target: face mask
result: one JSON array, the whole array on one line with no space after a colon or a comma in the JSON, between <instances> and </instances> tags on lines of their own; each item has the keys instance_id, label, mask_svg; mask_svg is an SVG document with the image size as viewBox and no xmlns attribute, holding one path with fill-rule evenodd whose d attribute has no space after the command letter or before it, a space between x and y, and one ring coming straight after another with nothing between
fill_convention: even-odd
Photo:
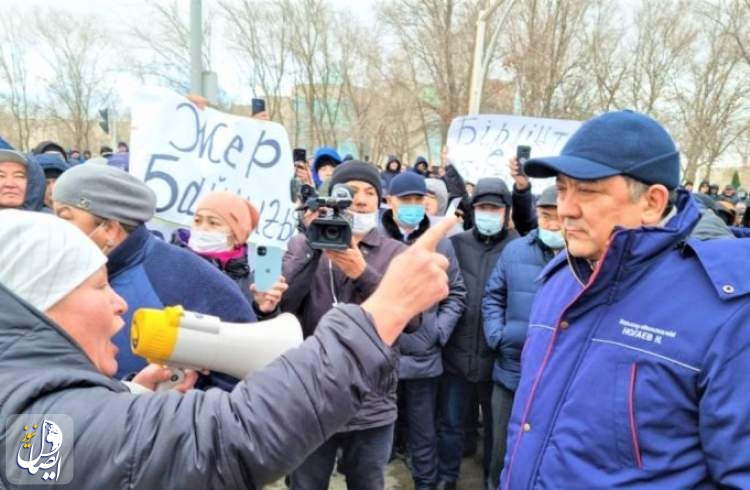
<instances>
[{"instance_id":1,"label":"face mask","mask_svg":"<svg viewBox=\"0 0 750 490\"><path fill-rule=\"evenodd\" d=\"M352 233L356 235L363 235L365 234L377 226L378 216L378 212L376 211L372 213L358 213L349 211L349 215L351 219L351 223Z\"/></svg>"},{"instance_id":2,"label":"face mask","mask_svg":"<svg viewBox=\"0 0 750 490\"><path fill-rule=\"evenodd\" d=\"M191 234L188 243L188 247L192 250L199 253L222 252L228 251L231 247L228 244L228 235L222 232L214 231L191 230Z\"/></svg>"},{"instance_id":3,"label":"face mask","mask_svg":"<svg viewBox=\"0 0 750 490\"><path fill-rule=\"evenodd\" d=\"M482 235L489 236L493 236L500 232L503 226L504 216L496 213L484 211L477 211L474 216L475 226Z\"/></svg>"},{"instance_id":4,"label":"face mask","mask_svg":"<svg viewBox=\"0 0 750 490\"><path fill-rule=\"evenodd\" d=\"M400 224L407 227L414 228L418 226L425 216L425 209L423 205L417 204L405 204L398 207L397 215L397 219Z\"/></svg>"},{"instance_id":5,"label":"face mask","mask_svg":"<svg viewBox=\"0 0 750 490\"><path fill-rule=\"evenodd\" d=\"M554 249L560 249L564 248L565 243L563 235L560 231L552 231L539 228L538 232L538 236L541 241L548 247Z\"/></svg>"}]
</instances>

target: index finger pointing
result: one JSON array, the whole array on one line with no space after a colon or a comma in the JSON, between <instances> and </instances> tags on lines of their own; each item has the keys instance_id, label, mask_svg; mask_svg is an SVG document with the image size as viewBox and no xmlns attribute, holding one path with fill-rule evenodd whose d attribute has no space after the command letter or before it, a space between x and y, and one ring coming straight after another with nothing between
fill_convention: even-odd
<instances>
[{"instance_id":1,"label":"index finger pointing","mask_svg":"<svg viewBox=\"0 0 750 490\"><path fill-rule=\"evenodd\" d=\"M431 225L429 229L412 245L419 248L430 251L435 251L438 242L448 234L461 220L455 215L445 217L437 223Z\"/></svg>"}]
</instances>

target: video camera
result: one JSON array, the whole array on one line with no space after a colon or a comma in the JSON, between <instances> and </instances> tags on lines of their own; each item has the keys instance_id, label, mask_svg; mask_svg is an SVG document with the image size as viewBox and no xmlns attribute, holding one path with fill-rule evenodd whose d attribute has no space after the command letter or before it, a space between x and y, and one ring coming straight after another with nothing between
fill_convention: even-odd
<instances>
[{"instance_id":1,"label":"video camera","mask_svg":"<svg viewBox=\"0 0 750 490\"><path fill-rule=\"evenodd\" d=\"M349 187L343 184L337 184L333 186L330 197L320 197L314 187L305 184L300 187L300 195L303 205L298 211L325 209L325 214L321 213L319 217L313 220L306 230L306 234L312 248L319 250L347 250L351 245L352 233L350 223L345 218L341 217L341 213L352 204L353 192Z\"/></svg>"}]
</instances>

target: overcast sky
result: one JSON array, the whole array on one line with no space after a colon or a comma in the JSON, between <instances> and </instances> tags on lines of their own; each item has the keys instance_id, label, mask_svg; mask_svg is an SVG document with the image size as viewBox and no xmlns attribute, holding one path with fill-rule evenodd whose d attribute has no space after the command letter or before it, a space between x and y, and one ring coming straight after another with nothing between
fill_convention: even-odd
<instances>
[{"instance_id":1,"label":"overcast sky","mask_svg":"<svg viewBox=\"0 0 750 490\"><path fill-rule=\"evenodd\" d=\"M0 0L2 11L16 11L31 13L40 9L53 8L70 12L82 19L92 15L98 18L109 32L115 33L116 40L119 32L125 33L127 27L148 17L151 3L171 4L173 0ZM241 78L234 62L233 55L224 45L221 33L222 26L218 15L214 20L211 50L211 59L212 69L218 73L219 86L236 102L248 103L253 96L252 91ZM372 10L372 0L331 0L336 9L347 9L365 18L371 18L374 14ZM130 94L140 83L125 72L116 75L115 90L123 105L129 105ZM203 14L205 19L211 9L217 8L218 0L203 0ZM190 4L190 0L179 0L187 18ZM113 59L106 64L111 68L118 65L117 53L113 53ZM37 70L44 69L38 64L34 64ZM46 75L42 71L36 74ZM124 34L120 39L125 40Z\"/></svg>"}]
</instances>

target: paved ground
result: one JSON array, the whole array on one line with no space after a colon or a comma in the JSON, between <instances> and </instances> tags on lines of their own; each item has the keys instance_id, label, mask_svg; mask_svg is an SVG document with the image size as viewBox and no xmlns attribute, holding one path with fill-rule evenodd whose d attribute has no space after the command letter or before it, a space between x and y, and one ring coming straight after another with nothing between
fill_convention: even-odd
<instances>
[{"instance_id":1,"label":"paved ground","mask_svg":"<svg viewBox=\"0 0 750 490\"><path fill-rule=\"evenodd\" d=\"M464 458L461 470L461 477L458 483L458 490L482 490L482 474L480 458L479 454L470 458ZM401 460L395 460L386 468L386 475L385 490L410 490L414 488L410 473ZM346 486L343 477L337 473L332 480L328 490L345 490ZM266 487L266 490L286 490L286 486L281 481Z\"/></svg>"}]
</instances>

